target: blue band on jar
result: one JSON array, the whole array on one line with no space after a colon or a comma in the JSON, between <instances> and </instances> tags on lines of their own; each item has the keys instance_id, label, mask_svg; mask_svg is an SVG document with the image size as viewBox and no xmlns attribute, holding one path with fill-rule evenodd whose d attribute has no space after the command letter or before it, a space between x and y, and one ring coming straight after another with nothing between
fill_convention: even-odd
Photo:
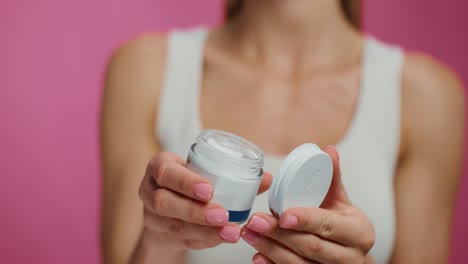
<instances>
[{"instance_id":1,"label":"blue band on jar","mask_svg":"<svg viewBox=\"0 0 468 264\"><path fill-rule=\"evenodd\" d=\"M235 222L240 223L244 222L248 219L251 209L244 211L228 211L229 215L229 222Z\"/></svg>"}]
</instances>

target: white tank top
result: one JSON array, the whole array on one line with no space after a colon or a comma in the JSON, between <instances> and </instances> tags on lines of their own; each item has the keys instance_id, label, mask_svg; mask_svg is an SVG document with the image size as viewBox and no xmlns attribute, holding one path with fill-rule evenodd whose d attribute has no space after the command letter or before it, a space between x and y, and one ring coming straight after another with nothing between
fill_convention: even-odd
<instances>
[{"instance_id":1,"label":"white tank top","mask_svg":"<svg viewBox=\"0 0 468 264\"><path fill-rule=\"evenodd\" d=\"M400 128L400 82L403 54L400 48L386 45L369 36L366 40L363 58L361 85L356 109L349 130L337 147L340 153L340 157L343 183L352 202L366 214L374 225L376 236L376 241L371 253L376 263L387 263L391 257L395 236L395 216L393 182L398 153ZM199 104L204 48L205 42L209 31L203 27L186 31L172 31L168 37L168 52L165 76L163 84L156 132L163 150L172 151L186 158L189 147L202 129L200 119ZM188 263L194 264L217 263L229 264L234 263L251 263L251 257L257 252L242 240L235 244L223 244L215 248L198 251L190 251ZM265 170L275 173L283 158L265 155ZM252 211L269 212L266 193L257 197Z\"/></svg>"}]
</instances>

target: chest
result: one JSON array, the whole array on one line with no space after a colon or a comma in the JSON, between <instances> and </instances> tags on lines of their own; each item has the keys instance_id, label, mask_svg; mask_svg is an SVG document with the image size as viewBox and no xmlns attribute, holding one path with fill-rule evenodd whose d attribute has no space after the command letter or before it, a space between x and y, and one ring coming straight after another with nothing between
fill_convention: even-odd
<instances>
[{"instance_id":1,"label":"chest","mask_svg":"<svg viewBox=\"0 0 468 264\"><path fill-rule=\"evenodd\" d=\"M200 100L200 113L203 127L227 130L245 137L259 145L266 153L275 154L285 154L304 142L312 142L322 145L339 143L346 134L348 129L352 122L354 111L359 100L360 84L360 67L356 67L343 71L301 76L276 76L272 74L256 73L234 73L224 67L209 67L204 73L201 89Z\"/></svg>"}]
</instances>

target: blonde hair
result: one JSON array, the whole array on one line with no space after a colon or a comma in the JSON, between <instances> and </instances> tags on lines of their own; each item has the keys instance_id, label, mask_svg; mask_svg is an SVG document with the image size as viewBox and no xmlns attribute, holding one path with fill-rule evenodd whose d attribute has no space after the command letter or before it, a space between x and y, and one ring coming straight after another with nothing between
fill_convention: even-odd
<instances>
[{"instance_id":1,"label":"blonde hair","mask_svg":"<svg viewBox=\"0 0 468 264\"><path fill-rule=\"evenodd\" d=\"M361 28L361 0L340 0L340 3L345 16L350 23L354 26L359 29ZM234 18L241 10L243 5L246 0L228 0L226 3L225 12L225 16L228 21Z\"/></svg>"}]
</instances>

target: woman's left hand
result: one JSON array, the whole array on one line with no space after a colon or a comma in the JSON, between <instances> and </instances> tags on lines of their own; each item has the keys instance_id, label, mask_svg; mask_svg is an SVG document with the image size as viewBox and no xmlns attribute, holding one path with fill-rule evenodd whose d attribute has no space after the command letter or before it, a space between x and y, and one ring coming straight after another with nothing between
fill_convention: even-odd
<instances>
[{"instance_id":1,"label":"woman's left hand","mask_svg":"<svg viewBox=\"0 0 468 264\"><path fill-rule=\"evenodd\" d=\"M329 146L324 149L333 160L334 174L330 189L325 200L320 208L292 208L283 213L280 219L265 213L256 213L250 218L248 224L242 229L242 238L255 248L258 252L253 258L253 263L258 264L275 263L279 264L298 263L318 263L331 264L364 263L370 258L367 254L375 242L375 236L373 226L368 218L356 207L351 204L341 181L338 153L335 147Z\"/></svg>"}]
</instances>

